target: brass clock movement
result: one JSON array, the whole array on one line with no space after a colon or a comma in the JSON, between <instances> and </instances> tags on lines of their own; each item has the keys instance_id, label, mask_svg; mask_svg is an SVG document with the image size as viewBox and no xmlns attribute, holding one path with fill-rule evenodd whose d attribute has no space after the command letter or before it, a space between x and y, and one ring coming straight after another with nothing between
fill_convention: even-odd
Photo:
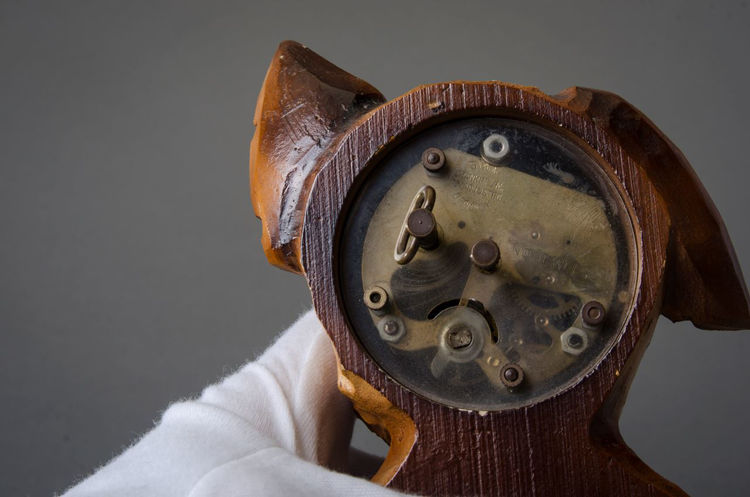
<instances>
[{"instance_id":1,"label":"brass clock movement","mask_svg":"<svg viewBox=\"0 0 750 497\"><path fill-rule=\"evenodd\" d=\"M748 294L730 242L717 211L683 155L643 114L615 94L575 87L550 96L537 89L498 82L450 82L423 86L389 102L375 89L295 42L283 42L272 61L257 106L250 162L253 207L263 223L263 245L270 263L305 276L312 292L314 306L338 353L340 390L350 398L359 416L391 446L373 481L406 491L429 495L672 496L685 493L647 467L624 443L616 426L628 387L660 314L710 329L750 329Z\"/></svg>"}]
</instances>

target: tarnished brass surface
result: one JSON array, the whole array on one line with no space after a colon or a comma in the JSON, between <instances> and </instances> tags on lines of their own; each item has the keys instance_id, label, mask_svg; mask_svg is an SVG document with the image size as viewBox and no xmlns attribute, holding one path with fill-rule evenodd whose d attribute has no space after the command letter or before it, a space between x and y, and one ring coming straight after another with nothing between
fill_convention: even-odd
<instances>
[{"instance_id":1,"label":"tarnished brass surface","mask_svg":"<svg viewBox=\"0 0 750 497\"><path fill-rule=\"evenodd\" d=\"M418 162L393 185L374 212L366 234L362 256L362 291L374 285L384 287L393 300L387 314L371 312L374 323L393 315L401 319L406 331L401 339L389 345L407 352L438 347L429 370L439 378L447 361L464 362L470 356L495 388L504 389L500 371L505 364L516 363L523 369L526 384L533 386L558 373L580 358L574 347L585 348L598 330L585 327L579 311L587 301L609 302L630 299L629 292L618 293L616 240L602 200L589 194L507 167L491 165L480 157L451 148L444 150L445 164L439 174L430 173ZM439 245L433 250L418 249L412 240L404 240L403 222L416 199L432 188L436 194L432 211L439 226ZM495 272L484 272L471 263L468 249L481 239L492 239L500 249L501 261ZM451 326L460 320L474 332L473 354L458 358L443 341ZM408 244L414 252L413 259L398 258ZM575 337L563 343L562 334L571 329ZM559 171L563 184L570 173Z\"/></svg>"}]
</instances>

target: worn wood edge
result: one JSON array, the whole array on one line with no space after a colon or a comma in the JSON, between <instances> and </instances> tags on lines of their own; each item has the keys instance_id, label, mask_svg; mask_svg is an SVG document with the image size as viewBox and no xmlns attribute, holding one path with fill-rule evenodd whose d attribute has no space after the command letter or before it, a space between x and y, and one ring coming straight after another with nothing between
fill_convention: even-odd
<instances>
[{"instance_id":1,"label":"worn wood edge","mask_svg":"<svg viewBox=\"0 0 750 497\"><path fill-rule=\"evenodd\" d=\"M257 102L254 116L255 132L251 141L249 166L251 198L255 214L262 222L262 243L266 256L272 265L296 273L302 273L300 238L306 204L311 182L340 132L349 128L353 120L385 101L381 93L370 84L341 69L301 44L290 40L281 43L268 68Z\"/></svg>"},{"instance_id":2,"label":"worn wood edge","mask_svg":"<svg viewBox=\"0 0 750 497\"><path fill-rule=\"evenodd\" d=\"M652 486L665 495L677 497L689 497L686 493L677 485L659 474L644 462L628 445L622 436L619 425L620 416L639 365L652 338L659 315L659 305L655 305L651 314L643 323L646 328L642 332L640 337L622 369L617 372L617 379L611 391L598 411L594 413L589 425L589 435L593 445L599 450L611 457L627 469L629 473L638 478L646 484Z\"/></svg>"},{"instance_id":3,"label":"worn wood edge","mask_svg":"<svg viewBox=\"0 0 750 497\"><path fill-rule=\"evenodd\" d=\"M716 206L685 156L679 149L648 117L620 96L609 92L587 88L571 87L554 96L577 111L584 113L609 133L631 154L665 200L670 216L672 229L668 254L662 314L673 321L689 320L698 328L726 330L750 329L750 299L745 281L730 238Z\"/></svg>"},{"instance_id":4,"label":"worn wood edge","mask_svg":"<svg viewBox=\"0 0 750 497\"><path fill-rule=\"evenodd\" d=\"M614 379L599 408L592 413L588 423L590 444L608 459L610 464L615 463L622 467L627 474L637 479L660 495L672 497L689 497L678 485L659 474L641 459L630 447L621 435L619 424L622 410L626 402L631 385L643 357L653 336L660 313L663 300L666 263L672 231L666 201L655 191L641 206L643 213L632 212L630 217L635 220L640 256L639 265L643 264L649 259L663 262L651 268L639 267L640 278L637 289L651 293L644 301L646 305L638 305L638 297L627 323L627 327L634 326L638 329L637 335L629 334L630 350L620 363L620 367L609 373ZM664 227L643 226L644 221L654 222L656 212L662 212ZM643 246L643 238L650 232L647 248ZM651 182L647 176L642 176L641 182ZM655 270L656 274L646 274Z\"/></svg>"},{"instance_id":5,"label":"worn wood edge","mask_svg":"<svg viewBox=\"0 0 750 497\"><path fill-rule=\"evenodd\" d=\"M338 361L338 389L352 401L353 407L364 422L373 431L389 445L389 450L381 466L370 480L384 486L388 485L401 468L408 457L417 440L417 429L415 423L407 413L395 406L384 396L362 378L354 373L343 368Z\"/></svg>"}]
</instances>

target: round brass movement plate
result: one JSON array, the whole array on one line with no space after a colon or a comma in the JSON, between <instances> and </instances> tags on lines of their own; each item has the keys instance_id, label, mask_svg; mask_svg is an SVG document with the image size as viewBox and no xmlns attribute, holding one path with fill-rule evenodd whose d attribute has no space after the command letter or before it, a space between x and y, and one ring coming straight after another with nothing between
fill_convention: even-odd
<instances>
[{"instance_id":1,"label":"round brass movement plate","mask_svg":"<svg viewBox=\"0 0 750 497\"><path fill-rule=\"evenodd\" d=\"M536 403L569 387L594 367L618 337L633 301L636 268L634 231L623 200L600 164L573 141L557 131L530 122L501 118L472 118L445 123L426 130L395 149L373 166L346 214L339 256L339 290L354 333L371 357L393 379L425 398L453 407L478 410L498 410Z\"/></svg>"}]
</instances>

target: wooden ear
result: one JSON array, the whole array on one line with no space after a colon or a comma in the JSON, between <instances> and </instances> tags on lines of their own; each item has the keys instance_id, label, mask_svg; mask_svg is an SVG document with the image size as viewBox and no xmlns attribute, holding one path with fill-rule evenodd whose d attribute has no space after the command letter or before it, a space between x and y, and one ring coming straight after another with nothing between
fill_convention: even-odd
<instances>
[{"instance_id":1,"label":"wooden ear","mask_svg":"<svg viewBox=\"0 0 750 497\"><path fill-rule=\"evenodd\" d=\"M662 314L673 321L690 320L699 328L731 330L736 329L750 329L750 308L747 288L732 245L718 211L683 154L646 116L619 96L603 91L581 88L570 88L557 97L566 100L568 104L589 115L596 123L614 136L642 168L666 203L671 222L670 243L666 262Z\"/></svg>"},{"instance_id":2,"label":"wooden ear","mask_svg":"<svg viewBox=\"0 0 750 497\"><path fill-rule=\"evenodd\" d=\"M259 96L254 118L256 128L250 151L250 182L252 202L256 216L261 219L263 226L262 242L269 263L298 274L303 271L300 259L300 240L307 197L314 178L323 162L322 157L330 152L338 138L349 128L354 120L385 101L383 95L368 83L344 71L297 42L287 41L281 43L270 65Z\"/></svg>"}]
</instances>

